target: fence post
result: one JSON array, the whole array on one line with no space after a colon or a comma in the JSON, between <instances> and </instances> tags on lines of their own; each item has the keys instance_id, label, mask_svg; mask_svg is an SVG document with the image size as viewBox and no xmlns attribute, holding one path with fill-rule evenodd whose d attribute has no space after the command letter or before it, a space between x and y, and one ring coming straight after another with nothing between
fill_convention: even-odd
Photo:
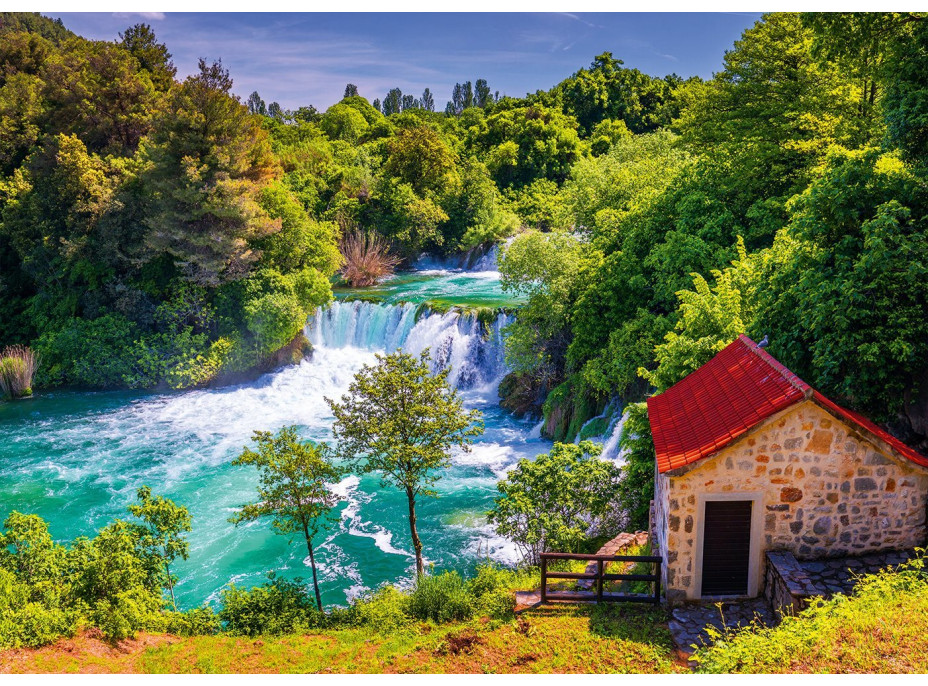
<instances>
[{"instance_id":1,"label":"fence post","mask_svg":"<svg viewBox=\"0 0 928 686\"><path fill-rule=\"evenodd\" d=\"M545 603L547 599L547 558L542 554L540 563L541 569L541 585L540 589L541 603Z\"/></svg>"},{"instance_id":2,"label":"fence post","mask_svg":"<svg viewBox=\"0 0 928 686\"><path fill-rule=\"evenodd\" d=\"M660 605L661 577L661 572L662 562L655 562L655 574L656 578L654 584L654 603Z\"/></svg>"},{"instance_id":3,"label":"fence post","mask_svg":"<svg viewBox=\"0 0 928 686\"><path fill-rule=\"evenodd\" d=\"M597 602L602 602L603 598L603 588L604 582L603 578L604 568L604 563L601 559L597 561Z\"/></svg>"}]
</instances>

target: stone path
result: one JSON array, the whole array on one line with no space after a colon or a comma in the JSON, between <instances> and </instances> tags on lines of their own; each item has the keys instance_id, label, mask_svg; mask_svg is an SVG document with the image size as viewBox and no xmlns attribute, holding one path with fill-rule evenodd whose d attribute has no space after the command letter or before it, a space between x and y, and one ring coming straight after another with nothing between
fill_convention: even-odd
<instances>
[{"instance_id":1,"label":"stone path","mask_svg":"<svg viewBox=\"0 0 928 686\"><path fill-rule=\"evenodd\" d=\"M705 628L712 626L720 630L724 627L743 627L755 620L769 627L776 622L776 618L765 599L763 597L742 601L724 602L720 604L688 604L672 609L669 628L678 650L688 656L695 651L694 646L701 647L711 642Z\"/></svg>"}]
</instances>

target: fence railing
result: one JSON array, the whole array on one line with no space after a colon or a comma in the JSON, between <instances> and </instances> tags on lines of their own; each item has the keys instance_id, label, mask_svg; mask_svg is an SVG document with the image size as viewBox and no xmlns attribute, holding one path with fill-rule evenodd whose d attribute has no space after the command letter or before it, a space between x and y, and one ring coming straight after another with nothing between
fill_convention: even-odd
<instances>
[{"instance_id":1,"label":"fence railing","mask_svg":"<svg viewBox=\"0 0 928 686\"><path fill-rule=\"evenodd\" d=\"M660 577L662 556L603 555L549 552L540 554L541 578L541 603L553 600L570 601L625 602L660 603ZM604 582L629 581L651 582L653 591L649 594L604 592ZM596 562L596 571L579 573L548 571L548 563L555 560L576 560ZM548 591L548 583L549 579L589 580L593 582L593 591ZM606 564L615 562L648 563L653 564L653 574L606 573Z\"/></svg>"}]
</instances>

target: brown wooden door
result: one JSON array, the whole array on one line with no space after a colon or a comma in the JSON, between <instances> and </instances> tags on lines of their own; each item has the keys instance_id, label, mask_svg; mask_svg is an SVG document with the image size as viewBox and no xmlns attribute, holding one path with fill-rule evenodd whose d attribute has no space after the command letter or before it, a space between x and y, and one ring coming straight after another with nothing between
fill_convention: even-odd
<instances>
[{"instance_id":1,"label":"brown wooden door","mask_svg":"<svg viewBox=\"0 0 928 686\"><path fill-rule=\"evenodd\" d=\"M703 539L702 574L701 596L742 596L747 594L750 556L751 523L753 501L707 501L705 505Z\"/></svg>"}]
</instances>

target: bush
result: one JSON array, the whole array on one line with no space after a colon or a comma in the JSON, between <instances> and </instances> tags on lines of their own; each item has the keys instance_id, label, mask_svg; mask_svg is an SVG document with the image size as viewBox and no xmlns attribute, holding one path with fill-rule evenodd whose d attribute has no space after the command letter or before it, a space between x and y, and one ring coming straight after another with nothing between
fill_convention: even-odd
<instances>
[{"instance_id":1,"label":"bush","mask_svg":"<svg viewBox=\"0 0 928 686\"><path fill-rule=\"evenodd\" d=\"M475 576L467 580L467 589L474 598L475 602L474 606L475 614L479 616L487 616L493 619L507 619L513 616L514 610L514 592L519 589L529 588L536 584L538 580L527 570L515 570L503 568L491 563L479 565Z\"/></svg>"},{"instance_id":2,"label":"bush","mask_svg":"<svg viewBox=\"0 0 928 686\"><path fill-rule=\"evenodd\" d=\"M38 356L28 347L20 345L14 345L6 348L0 356L0 389L4 394L14 398L32 395L32 383L38 364Z\"/></svg>"},{"instance_id":3,"label":"bush","mask_svg":"<svg viewBox=\"0 0 928 686\"><path fill-rule=\"evenodd\" d=\"M497 533L512 540L531 564L537 563L540 553L548 551L580 552L591 531L599 528L613 516L618 492L620 471L612 462L599 459L600 445L583 440L579 445L555 443L549 453L537 456L535 460L522 459L497 486L501 495L495 499L493 508L488 514L489 521L495 524Z\"/></svg>"},{"instance_id":4,"label":"bush","mask_svg":"<svg viewBox=\"0 0 928 686\"><path fill-rule=\"evenodd\" d=\"M29 586L18 581L16 575L0 567L0 650L24 647L37 647L51 642L63 635L72 636L76 628L79 615L75 612L53 607L49 608L41 603L31 601L31 595Z\"/></svg>"},{"instance_id":5,"label":"bush","mask_svg":"<svg viewBox=\"0 0 928 686\"><path fill-rule=\"evenodd\" d=\"M353 287L364 287L374 285L387 276L391 275L394 269L399 263L399 259L390 254L387 240L376 234L353 229L346 233L341 243L341 251L345 261L340 273L343 279Z\"/></svg>"},{"instance_id":6,"label":"bush","mask_svg":"<svg viewBox=\"0 0 928 686\"><path fill-rule=\"evenodd\" d=\"M325 617L315 608L315 602L301 585L301 579L288 580L276 577L272 571L268 576L269 582L249 589L238 588L233 584L221 592L221 607L217 615L226 632L234 635L257 636L262 634L275 635L302 633L321 624Z\"/></svg>"},{"instance_id":7,"label":"bush","mask_svg":"<svg viewBox=\"0 0 928 686\"><path fill-rule=\"evenodd\" d=\"M470 619L474 614L475 600L461 576L455 570L434 576L423 575L418 578L415 588L409 598L409 613L412 617L424 621L430 620L441 623L456 620Z\"/></svg>"},{"instance_id":8,"label":"bush","mask_svg":"<svg viewBox=\"0 0 928 686\"><path fill-rule=\"evenodd\" d=\"M210 606L205 605L183 612L171 612L167 614L165 627L167 632L179 636L185 637L207 635L214 635L220 632L221 628L220 618Z\"/></svg>"},{"instance_id":9,"label":"bush","mask_svg":"<svg viewBox=\"0 0 928 686\"><path fill-rule=\"evenodd\" d=\"M410 600L408 594L403 593L394 587L387 585L370 594L355 601L351 610L351 623L375 628L380 631L389 631L407 625L412 622L409 611Z\"/></svg>"},{"instance_id":10,"label":"bush","mask_svg":"<svg viewBox=\"0 0 928 686\"><path fill-rule=\"evenodd\" d=\"M38 339L37 348L45 362L40 377L41 383L49 385L76 385L94 387L111 387L124 385L124 377L133 375L132 361L127 353L138 336L137 326L119 314L108 314L93 320L73 318L58 330L48 330Z\"/></svg>"}]
</instances>

